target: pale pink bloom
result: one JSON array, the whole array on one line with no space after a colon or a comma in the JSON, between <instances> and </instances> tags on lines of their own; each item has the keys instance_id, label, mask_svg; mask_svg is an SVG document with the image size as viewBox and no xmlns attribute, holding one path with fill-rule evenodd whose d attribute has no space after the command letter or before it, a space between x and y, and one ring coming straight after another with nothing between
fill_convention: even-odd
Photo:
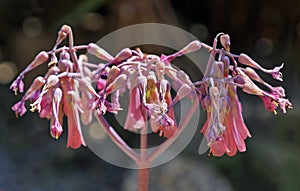
<instances>
[{"instance_id":1,"label":"pale pink bloom","mask_svg":"<svg viewBox=\"0 0 300 191\"><path fill-rule=\"evenodd\" d=\"M134 87L130 92L129 98L129 102L127 115L126 120L124 125L124 129L133 130L138 130L144 127L145 127L146 122L145 109L142 108L142 102L140 92L138 88L136 87Z\"/></svg>"}]
</instances>

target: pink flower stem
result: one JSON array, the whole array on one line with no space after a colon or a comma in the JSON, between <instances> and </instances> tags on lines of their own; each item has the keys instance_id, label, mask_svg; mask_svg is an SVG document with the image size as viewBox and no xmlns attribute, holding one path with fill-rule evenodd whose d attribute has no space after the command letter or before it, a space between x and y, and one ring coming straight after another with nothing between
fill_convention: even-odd
<instances>
[{"instance_id":1,"label":"pink flower stem","mask_svg":"<svg viewBox=\"0 0 300 191\"><path fill-rule=\"evenodd\" d=\"M149 177L149 168L141 168L143 169L139 169L138 176L138 191L148 191Z\"/></svg>"},{"instance_id":2,"label":"pink flower stem","mask_svg":"<svg viewBox=\"0 0 300 191\"><path fill-rule=\"evenodd\" d=\"M134 151L133 151L131 147L129 147L126 143L118 134L114 129L115 128L111 127L105 119L103 115L99 114L96 114L96 117L99 123L103 128L114 143L126 154L135 161L137 162L140 161L139 155Z\"/></svg>"},{"instance_id":3,"label":"pink flower stem","mask_svg":"<svg viewBox=\"0 0 300 191\"><path fill-rule=\"evenodd\" d=\"M139 171L138 172L138 191L148 191L149 179L149 170L147 161L147 123L145 123L144 127L142 127L140 134L140 159L137 164L138 166ZM147 117L146 112L145 113L144 111L145 117ZM145 109L143 110L145 111Z\"/></svg>"},{"instance_id":4,"label":"pink flower stem","mask_svg":"<svg viewBox=\"0 0 300 191\"><path fill-rule=\"evenodd\" d=\"M147 166L147 124L141 129L140 140L140 149L141 151L140 156L140 160L138 164L139 168L139 172L138 177L139 183L138 190L141 191L146 191L148 190L149 180L149 168L147 168L148 164Z\"/></svg>"}]
</instances>

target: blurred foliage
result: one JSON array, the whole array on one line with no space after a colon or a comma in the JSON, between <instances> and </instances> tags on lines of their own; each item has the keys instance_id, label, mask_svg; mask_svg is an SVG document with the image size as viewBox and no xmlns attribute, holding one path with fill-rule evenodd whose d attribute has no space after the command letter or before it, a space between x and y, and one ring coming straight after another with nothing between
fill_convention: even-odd
<instances>
[{"instance_id":1,"label":"blurred foliage","mask_svg":"<svg viewBox=\"0 0 300 191\"><path fill-rule=\"evenodd\" d=\"M299 83L300 66L299 62L300 42L300 1L295 0L279 1L255 0L251 1L225 0L200 1L192 0L122 0L109 1L105 0L67 0L63 1L53 0L22 0L16 1L0 0L0 62L8 60L14 62L19 70L23 69L40 49L52 47L59 27L64 23L71 24L74 29L76 44L96 41L104 35L116 29L132 24L144 22L159 22L175 25L191 32L201 40L208 43L212 42L214 35L221 31L231 34L232 52L245 51L268 68L278 65L282 62L286 63L284 70L285 82L277 84L287 86L287 93L294 105L294 109L286 114L273 115L264 110L262 101L250 97L242 97L246 121L253 137L247 140L247 152L238 154L234 157L215 158L193 154L189 151L184 153L191 155L194 160L205 161L207 165L215 166L231 183L236 190L291 190L299 190L300 184L300 149L299 108L300 102ZM120 190L120 183L124 177L124 169L120 169L100 160L87 149L82 148L78 152L64 148L65 136L57 142L49 137L48 123L44 120L40 120L34 115L28 113L22 118L16 118L10 108L17 99L8 89L9 85L0 85L0 148L1 152L0 159L0 190L23 190L13 182L13 178L17 180L19 184L26 184L30 190L50 190L56 188L67 190L84 190L94 190L102 186L104 190ZM35 18L37 22L31 23L33 32L31 36L24 32L25 22L28 18ZM192 142L191 147L196 150L202 136L195 135L198 139ZM73 185L67 186L63 185L62 181L71 181ZM84 182L79 185L78 179ZM40 32L39 23L42 27Z\"/></svg>"}]
</instances>

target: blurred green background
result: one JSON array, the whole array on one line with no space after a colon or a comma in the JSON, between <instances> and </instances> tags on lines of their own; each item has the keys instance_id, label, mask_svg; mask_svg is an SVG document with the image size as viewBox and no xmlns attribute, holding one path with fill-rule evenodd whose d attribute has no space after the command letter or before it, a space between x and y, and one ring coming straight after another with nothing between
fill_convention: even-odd
<instances>
[{"instance_id":1,"label":"blurred green background","mask_svg":"<svg viewBox=\"0 0 300 191\"><path fill-rule=\"evenodd\" d=\"M8 90L10 82L34 57L40 50L49 50L55 42L57 32L62 24L68 24L73 27L76 44L85 44L96 41L106 34L122 27L137 23L156 22L174 25L192 33L202 41L210 44L217 33L222 31L231 35L231 51L235 53L245 52L267 68L271 68L284 62L284 83L278 83L265 76L273 85L283 85L294 108L286 114L279 113L275 116L265 110L259 98L241 94L245 120L252 135L247 141L247 151L232 157L225 156L220 158L196 154L203 135L197 134L184 152L167 164L151 169L151 183L150 190L208 190L283 191L295 191L300 189L300 85L300 53L300 1L294 0L279 1L255 0L250 1L226 0L199 1L193 0L74 0L20 0L16 1L0 0L0 187L0 191L16 191L29 190L33 191L68 190L103 190L107 191L120 190L134 190L136 183L136 171L124 169L111 165L100 159L87 148L81 148L77 150L66 149L66 131L57 142L49 136L49 123L28 111L22 118L16 118L10 107L21 97ZM46 70L42 67L24 78L28 85L36 74ZM204 124L204 116L201 116L201 123Z\"/></svg>"}]
</instances>

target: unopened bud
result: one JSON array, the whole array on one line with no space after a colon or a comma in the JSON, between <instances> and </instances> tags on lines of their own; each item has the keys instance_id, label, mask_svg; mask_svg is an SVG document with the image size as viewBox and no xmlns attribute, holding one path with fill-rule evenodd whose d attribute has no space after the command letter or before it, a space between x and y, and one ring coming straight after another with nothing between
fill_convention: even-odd
<instances>
[{"instance_id":1,"label":"unopened bud","mask_svg":"<svg viewBox=\"0 0 300 191\"><path fill-rule=\"evenodd\" d=\"M101 48L97 45L93 43L91 43L88 45L87 52L103 60L109 61L113 60L113 57L107 52L103 49Z\"/></svg>"},{"instance_id":2,"label":"unopened bud","mask_svg":"<svg viewBox=\"0 0 300 191\"><path fill-rule=\"evenodd\" d=\"M230 50L230 38L228 34L224 34L220 36L220 41L225 50L229 52Z\"/></svg>"},{"instance_id":3,"label":"unopened bud","mask_svg":"<svg viewBox=\"0 0 300 191\"><path fill-rule=\"evenodd\" d=\"M114 66L112 66L107 75L107 84L111 83L112 81L116 79L116 78L120 73L120 69L118 67Z\"/></svg>"},{"instance_id":4,"label":"unopened bud","mask_svg":"<svg viewBox=\"0 0 300 191\"><path fill-rule=\"evenodd\" d=\"M24 97L25 101L26 100L33 96L34 92L39 89L42 88L42 87L45 83L45 79L43 77L39 76L37 77L36 77L31 85L27 91Z\"/></svg>"},{"instance_id":5,"label":"unopened bud","mask_svg":"<svg viewBox=\"0 0 300 191\"><path fill-rule=\"evenodd\" d=\"M33 69L42 64L48 60L49 56L47 53L48 52L43 51L39 53L34 59L27 67L24 71L27 72Z\"/></svg>"},{"instance_id":6,"label":"unopened bud","mask_svg":"<svg viewBox=\"0 0 300 191\"><path fill-rule=\"evenodd\" d=\"M107 94L108 94L122 87L126 84L127 76L126 74L122 74L120 75L116 78L115 79L108 87L107 90Z\"/></svg>"},{"instance_id":7,"label":"unopened bud","mask_svg":"<svg viewBox=\"0 0 300 191\"><path fill-rule=\"evenodd\" d=\"M62 71L66 71L72 68L73 67L73 63L69 60L65 59L61 60L59 60L58 64L58 68Z\"/></svg>"},{"instance_id":8,"label":"unopened bud","mask_svg":"<svg viewBox=\"0 0 300 191\"><path fill-rule=\"evenodd\" d=\"M122 50L117 54L112 62L115 63L117 63L128 58L132 55L132 51L128 48L126 48Z\"/></svg>"},{"instance_id":9,"label":"unopened bud","mask_svg":"<svg viewBox=\"0 0 300 191\"><path fill-rule=\"evenodd\" d=\"M201 48L201 43L197 40L190 42L189 44L182 49L181 48L180 53L185 54L197 51L198 50Z\"/></svg>"},{"instance_id":10,"label":"unopened bud","mask_svg":"<svg viewBox=\"0 0 300 191\"><path fill-rule=\"evenodd\" d=\"M65 39L70 32L71 31L71 27L67 25L63 25L58 33L58 41L61 41Z\"/></svg>"},{"instance_id":11,"label":"unopened bud","mask_svg":"<svg viewBox=\"0 0 300 191\"><path fill-rule=\"evenodd\" d=\"M238 58L238 61L242 64L253 67L258 69L261 68L258 63L257 63L247 55L243 53L241 53Z\"/></svg>"},{"instance_id":12,"label":"unopened bud","mask_svg":"<svg viewBox=\"0 0 300 191\"><path fill-rule=\"evenodd\" d=\"M67 51L63 50L60 54L60 59L63 59L70 60L70 55Z\"/></svg>"}]
</instances>

